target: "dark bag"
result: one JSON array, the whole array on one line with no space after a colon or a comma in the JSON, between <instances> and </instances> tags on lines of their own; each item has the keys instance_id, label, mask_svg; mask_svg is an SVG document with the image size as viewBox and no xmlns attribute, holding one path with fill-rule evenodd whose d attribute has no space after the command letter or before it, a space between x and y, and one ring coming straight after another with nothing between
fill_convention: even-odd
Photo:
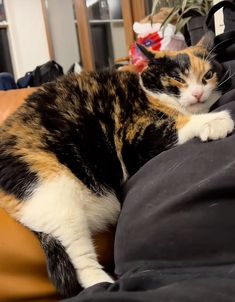
<instances>
[{"instance_id":1,"label":"dark bag","mask_svg":"<svg viewBox=\"0 0 235 302\"><path fill-rule=\"evenodd\" d=\"M17 87L19 88L23 88L32 87L33 73L34 72L28 72L24 75L26 76L24 76L19 79L18 79L17 83Z\"/></svg>"},{"instance_id":2,"label":"dark bag","mask_svg":"<svg viewBox=\"0 0 235 302\"><path fill-rule=\"evenodd\" d=\"M235 3L231 1L221 1L212 7L209 12L206 19L205 26L205 30L211 29L211 23L215 13L220 9L223 8L224 20L225 30L224 28L224 33L221 34L216 36L214 42L214 49L217 56L217 60L222 63L223 62L228 61L235 60Z\"/></svg>"},{"instance_id":3,"label":"dark bag","mask_svg":"<svg viewBox=\"0 0 235 302\"><path fill-rule=\"evenodd\" d=\"M20 78L17 82L18 87L20 88L33 87L37 87L43 84L44 83L50 82L56 80L58 77L63 75L63 69L59 64L52 60L42 65L38 66L37 66L35 70L31 72L27 72L24 77Z\"/></svg>"},{"instance_id":4,"label":"dark bag","mask_svg":"<svg viewBox=\"0 0 235 302\"><path fill-rule=\"evenodd\" d=\"M200 39L208 30L212 30L214 33L214 15L219 9L223 8L224 20L225 29L224 27L224 33L215 36L214 43L213 52L216 56L217 61L221 63L224 66L226 74L225 75L227 79L227 85L235 87L235 31L235 1L221 1L212 7L206 17L204 17L204 21L198 21L197 18L203 18L201 17L197 17L190 19L193 21L192 24L188 24L189 33L192 45L195 45Z\"/></svg>"},{"instance_id":5,"label":"dark bag","mask_svg":"<svg viewBox=\"0 0 235 302\"><path fill-rule=\"evenodd\" d=\"M6 72L2 72L1 74L0 72L0 90L8 90L15 89L17 88L14 78L12 74Z\"/></svg>"},{"instance_id":6,"label":"dark bag","mask_svg":"<svg viewBox=\"0 0 235 302\"><path fill-rule=\"evenodd\" d=\"M224 67L227 72L226 78L230 81L227 82L228 86L230 84L231 87L235 87L235 29L235 5L234 1L221 1L211 8L208 14L205 24L205 29L210 29L210 23L214 15L219 9L223 7L224 19L224 23L225 27L224 29L224 33L216 36L214 42L214 48L213 52L216 54L216 58Z\"/></svg>"},{"instance_id":7,"label":"dark bag","mask_svg":"<svg viewBox=\"0 0 235 302\"><path fill-rule=\"evenodd\" d=\"M36 67L36 68L33 72L33 85L34 87L39 86L44 83L50 82L56 80L59 76L63 75L63 69L59 64L52 60L40 66Z\"/></svg>"},{"instance_id":8,"label":"dark bag","mask_svg":"<svg viewBox=\"0 0 235 302\"><path fill-rule=\"evenodd\" d=\"M235 5L234 1L221 1L212 7L209 12L207 16L203 17L201 16L197 16L192 18L187 25L191 42L191 45L195 45L199 41L203 34L209 30L215 31L214 28L214 18L213 18L215 14L219 9L223 8L224 20L225 28L223 33L215 37L215 51L217 55L218 62L223 62L235 59Z\"/></svg>"}]
</instances>

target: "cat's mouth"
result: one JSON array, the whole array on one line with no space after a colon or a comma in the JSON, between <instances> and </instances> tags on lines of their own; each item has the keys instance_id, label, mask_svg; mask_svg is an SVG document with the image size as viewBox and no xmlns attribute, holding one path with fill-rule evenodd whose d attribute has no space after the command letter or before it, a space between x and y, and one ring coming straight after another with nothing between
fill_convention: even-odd
<instances>
[{"instance_id":1,"label":"cat's mouth","mask_svg":"<svg viewBox=\"0 0 235 302\"><path fill-rule=\"evenodd\" d=\"M188 99L184 101L182 99L180 102L181 106L185 108L199 108L203 106L204 106L205 102L206 102L205 99L199 100L201 101L195 100L188 100Z\"/></svg>"},{"instance_id":2,"label":"cat's mouth","mask_svg":"<svg viewBox=\"0 0 235 302\"><path fill-rule=\"evenodd\" d=\"M190 105L193 105L191 106L196 105L202 104L206 101L204 99L199 99L201 100L195 100L190 103Z\"/></svg>"},{"instance_id":3,"label":"cat's mouth","mask_svg":"<svg viewBox=\"0 0 235 302\"><path fill-rule=\"evenodd\" d=\"M203 102L199 102L188 104L185 106L187 111L188 111L191 113L205 113L209 112L209 110L213 104L217 102L221 95L221 92L215 91L213 91L206 99L204 96Z\"/></svg>"}]
</instances>

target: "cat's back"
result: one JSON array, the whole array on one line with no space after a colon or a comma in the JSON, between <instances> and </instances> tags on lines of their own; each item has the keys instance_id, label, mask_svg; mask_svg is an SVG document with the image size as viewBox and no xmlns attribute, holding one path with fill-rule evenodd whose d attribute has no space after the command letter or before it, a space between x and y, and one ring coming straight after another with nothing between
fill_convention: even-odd
<instances>
[{"instance_id":1,"label":"cat's back","mask_svg":"<svg viewBox=\"0 0 235 302\"><path fill-rule=\"evenodd\" d=\"M110 187L114 187L121 182L122 174L114 143L115 122L115 103L118 99L124 102L131 96L129 84L134 87L137 77L133 74L121 72L93 72L91 73L84 73L80 76L74 74L65 76L55 82L44 85L29 97L16 113L11 116L0 129L0 167L2 171L0 175L2 182L8 184L8 177L12 178L16 167L19 172L19 179L24 180L29 178L28 184L36 177L34 171L48 178L49 173L60 173L62 165L70 170L88 186L98 181L92 178L99 179L99 183L108 183ZM113 170L118 171L114 179L110 179L110 174ZM126 111L123 104L123 111Z\"/></svg>"},{"instance_id":2,"label":"cat's back","mask_svg":"<svg viewBox=\"0 0 235 302\"><path fill-rule=\"evenodd\" d=\"M128 91L130 86L138 85L138 81L137 76L128 72L108 71L101 72L84 72L80 75L74 74L65 75L56 81L44 85L26 99L25 103L0 127L0 137L3 139L11 127L15 133L20 136L22 128L33 128L35 133L41 127L50 131L54 127L63 127L66 131L66 123L77 123L82 117L84 118L89 114L99 114L99 111L105 112L105 110L110 112L114 102L118 98L123 100L128 98Z\"/></svg>"},{"instance_id":3,"label":"cat's back","mask_svg":"<svg viewBox=\"0 0 235 302\"><path fill-rule=\"evenodd\" d=\"M47 119L58 116L56 114L62 114L61 118L66 116L66 112L71 119L74 114L78 113L82 114L86 111L94 111L99 107L111 105L118 98L124 100L128 98L129 91L138 90L139 86L138 78L136 74L128 72L110 71L103 71L99 72L84 72L80 75L74 73L66 75L58 79L57 81L45 84L30 96L28 97L26 101L12 117L10 120L22 119L26 123L28 118L32 121L39 113L41 117L46 117Z\"/></svg>"}]
</instances>

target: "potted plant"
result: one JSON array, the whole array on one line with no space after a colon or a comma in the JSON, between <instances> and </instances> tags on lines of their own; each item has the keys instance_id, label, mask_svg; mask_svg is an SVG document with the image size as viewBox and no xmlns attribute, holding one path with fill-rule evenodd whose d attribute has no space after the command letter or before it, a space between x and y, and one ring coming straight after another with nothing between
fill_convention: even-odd
<instances>
[{"instance_id":1,"label":"potted plant","mask_svg":"<svg viewBox=\"0 0 235 302\"><path fill-rule=\"evenodd\" d=\"M169 13L165 19L162 23L163 30L171 21L176 19L175 25L176 27L176 32L183 31L186 25L190 36L191 44L194 45L200 38L203 34L203 25L207 14L209 10L213 4L213 0L184 0L180 1L166 0L154 0L153 2L152 11L149 17L151 21L153 17L162 7L168 7L172 8Z\"/></svg>"}]
</instances>

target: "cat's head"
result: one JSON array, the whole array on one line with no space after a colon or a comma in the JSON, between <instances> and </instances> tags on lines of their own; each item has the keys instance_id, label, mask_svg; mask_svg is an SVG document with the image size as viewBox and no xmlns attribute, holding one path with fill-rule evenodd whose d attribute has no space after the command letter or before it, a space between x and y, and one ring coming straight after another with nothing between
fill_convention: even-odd
<instances>
[{"instance_id":1,"label":"cat's head","mask_svg":"<svg viewBox=\"0 0 235 302\"><path fill-rule=\"evenodd\" d=\"M194 113L208 112L211 106L217 101L221 94L221 87L220 83L224 75L223 70L220 64L216 62L212 53L214 36L210 31L201 39L197 45L180 51L160 51L155 53L151 52L141 45L138 46L148 60L148 64L145 69L141 72L140 77L142 86L148 93L156 96L161 99L167 100L166 95L171 96L172 103L179 104L189 112Z\"/></svg>"}]
</instances>

